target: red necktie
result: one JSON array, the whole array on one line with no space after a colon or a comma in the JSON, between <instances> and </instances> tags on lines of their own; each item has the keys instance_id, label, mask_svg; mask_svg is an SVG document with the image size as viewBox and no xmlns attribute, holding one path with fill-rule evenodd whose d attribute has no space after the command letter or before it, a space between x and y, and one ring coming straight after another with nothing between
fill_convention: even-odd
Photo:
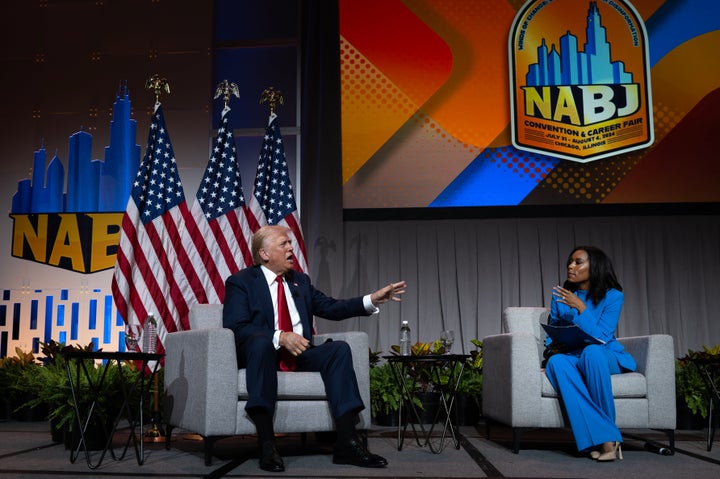
<instances>
[{"instance_id":1,"label":"red necktie","mask_svg":"<svg viewBox=\"0 0 720 479\"><path fill-rule=\"evenodd\" d=\"M277 294L278 324L280 330L287 332L293 332L293 329L289 311L286 299L282 275L277 275L276 280L278 289ZM281 347L280 354L280 370L285 371L294 371L296 367L295 358L287 349Z\"/></svg>"}]
</instances>

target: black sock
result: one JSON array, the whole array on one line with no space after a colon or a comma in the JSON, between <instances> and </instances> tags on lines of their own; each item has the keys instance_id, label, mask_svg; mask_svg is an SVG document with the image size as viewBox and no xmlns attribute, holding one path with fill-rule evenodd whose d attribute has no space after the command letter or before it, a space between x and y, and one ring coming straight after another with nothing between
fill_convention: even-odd
<instances>
[{"instance_id":1,"label":"black sock","mask_svg":"<svg viewBox=\"0 0 720 479\"><path fill-rule=\"evenodd\" d=\"M248 415L255 424L258 436L258 442L263 443L274 439L274 429L271 415L263 409L256 408L247 411Z\"/></svg>"},{"instance_id":2,"label":"black sock","mask_svg":"<svg viewBox=\"0 0 720 479\"><path fill-rule=\"evenodd\" d=\"M355 438L356 435L355 430L355 425L357 418L357 414L353 412L347 413L335 419L337 438L337 444L344 444Z\"/></svg>"}]
</instances>

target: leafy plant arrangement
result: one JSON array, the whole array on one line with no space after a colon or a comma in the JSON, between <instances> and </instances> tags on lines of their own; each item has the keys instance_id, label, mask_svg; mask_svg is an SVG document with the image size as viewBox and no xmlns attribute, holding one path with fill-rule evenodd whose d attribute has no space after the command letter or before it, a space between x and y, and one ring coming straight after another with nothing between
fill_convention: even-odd
<instances>
[{"instance_id":1,"label":"leafy plant arrangement","mask_svg":"<svg viewBox=\"0 0 720 479\"><path fill-rule=\"evenodd\" d=\"M399 409L402 399L400 389L396 383L392 369L392 365L388 363L375 366L370 369L370 392L371 414L374 418L381 414L391 414Z\"/></svg>"},{"instance_id":2,"label":"leafy plant arrangement","mask_svg":"<svg viewBox=\"0 0 720 479\"><path fill-rule=\"evenodd\" d=\"M369 378L370 384L371 416L376 417L382 414L389 415L399 410L402 400L401 390L396 381L395 375L393 371L393 365L387 362L381 363L380 356L381 352L374 352L370 351L369 355L370 365ZM417 398L413 397L413 402L418 406L422 406Z\"/></svg>"},{"instance_id":3,"label":"leafy plant arrangement","mask_svg":"<svg viewBox=\"0 0 720 479\"><path fill-rule=\"evenodd\" d=\"M24 388L36 392L37 396L29 405L44 403L49 405L49 419L53 421L57 428L67 427L70 432L77 426L75 411L66 364L65 353L76 351L93 352L93 342L84 347L74 346L66 346L51 340L49 343L41 343L42 351L45 355L44 365L33 374L24 375ZM81 371L79 378L80 384L75 384L75 392L78 398L78 406L81 411L86 411L95 400L92 424L105 427L108 421L114 418L124 399L121 387L121 374L125 376L125 380L128 385L135 377L132 365L124 364L122 368L109 367L106 371L104 366L88 359L83 361L87 376ZM103 373L102 389L94 392L89 386L88 377L93 385L99 384ZM75 364L71 364L71 371L74 372Z\"/></svg>"},{"instance_id":4,"label":"leafy plant arrangement","mask_svg":"<svg viewBox=\"0 0 720 479\"><path fill-rule=\"evenodd\" d=\"M708 412L708 399L710 393L705 371L706 366L715 384L720 384L720 343L712 347L703 346L703 351L688 350L687 355L676 360L676 393L679 399L683 400L693 414L700 414L703 418L707 418Z\"/></svg>"},{"instance_id":5,"label":"leafy plant arrangement","mask_svg":"<svg viewBox=\"0 0 720 479\"><path fill-rule=\"evenodd\" d=\"M369 367L372 368L378 365L381 361L381 357L382 351L377 351L373 352L373 351L369 349Z\"/></svg>"},{"instance_id":6,"label":"leafy plant arrangement","mask_svg":"<svg viewBox=\"0 0 720 479\"><path fill-rule=\"evenodd\" d=\"M483 384L482 375L483 358L482 349L482 341L477 339L472 339L471 342L477 349L470 351L471 357L466 360L463 374L458 385L458 393L463 393L472 398L476 405L480 408L482 400L482 388Z\"/></svg>"},{"instance_id":7,"label":"leafy plant arrangement","mask_svg":"<svg viewBox=\"0 0 720 479\"><path fill-rule=\"evenodd\" d=\"M432 368L428 365L420 361L418 362L410 362L407 366L407 372L409 379L419 392L429 392L434 390L434 383L439 381L442 385L447 383L447 375L441 374L439 378L430 377ZM440 340L432 342L418 342L411 346L411 356L441 355L445 353L445 349ZM400 355L400 349L399 345L391 345L391 352L395 355Z\"/></svg>"},{"instance_id":8,"label":"leafy plant arrangement","mask_svg":"<svg viewBox=\"0 0 720 479\"><path fill-rule=\"evenodd\" d=\"M2 391L2 401L8 403L10 412L17 412L21 409L30 409L31 407L26 401L22 400L27 394L24 384L24 377L27 375L34 375L41 369L41 365L36 359L32 352L26 352L17 346L15 349L15 356L10 357L0 358L0 391Z\"/></svg>"}]
</instances>

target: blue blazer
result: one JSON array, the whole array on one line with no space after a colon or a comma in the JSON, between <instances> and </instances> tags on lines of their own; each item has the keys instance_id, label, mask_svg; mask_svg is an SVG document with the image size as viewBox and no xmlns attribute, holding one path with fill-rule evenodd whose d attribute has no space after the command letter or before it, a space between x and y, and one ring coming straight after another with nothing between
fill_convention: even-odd
<instances>
[{"instance_id":1,"label":"blue blazer","mask_svg":"<svg viewBox=\"0 0 720 479\"><path fill-rule=\"evenodd\" d=\"M225 284L226 289L223 313L223 326L233 330L237 344L241 346L249 337L264 335L271 339L275 331L274 316L274 307L266 279L259 264L238 272L228 277ZM294 270L287 273L285 278L301 319L303 335L311 341L313 316L317 316L331 320L340 320L352 317L369 315L364 306L362 296L341 301L328 296L313 287L308 275Z\"/></svg>"},{"instance_id":2,"label":"blue blazer","mask_svg":"<svg viewBox=\"0 0 720 479\"><path fill-rule=\"evenodd\" d=\"M552 295L549 323L561 325L566 324L575 324L591 336L605 341L604 347L613 352L620 366L629 371L636 371L636 361L616 339L615 334L624 301L624 293L615 289L610 289L598 305L594 305L587 295L587 291L579 290L574 293L586 303L586 310L581 315L577 310L557 301L556 296ZM551 339L547 338L546 345L550 344Z\"/></svg>"}]
</instances>

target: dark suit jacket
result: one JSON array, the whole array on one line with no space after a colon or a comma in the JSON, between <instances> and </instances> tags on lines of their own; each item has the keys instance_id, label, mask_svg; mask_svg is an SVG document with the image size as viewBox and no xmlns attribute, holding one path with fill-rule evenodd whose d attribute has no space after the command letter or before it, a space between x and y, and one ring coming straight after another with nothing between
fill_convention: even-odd
<instances>
[{"instance_id":1,"label":"dark suit jacket","mask_svg":"<svg viewBox=\"0 0 720 479\"><path fill-rule=\"evenodd\" d=\"M272 339L275 330L274 317L274 309L268 285L260 266L256 265L231 275L226 281L226 291L223 312L223 326L234 331L236 341L240 347L250 337L263 334ZM331 320L340 320L357 316L369 316L364 307L362 297L343 300L334 299L315 289L312 284L308 275L295 271L290 271L285 278L300 316L304 335L310 341L312 333L312 317L317 316Z\"/></svg>"}]
</instances>

